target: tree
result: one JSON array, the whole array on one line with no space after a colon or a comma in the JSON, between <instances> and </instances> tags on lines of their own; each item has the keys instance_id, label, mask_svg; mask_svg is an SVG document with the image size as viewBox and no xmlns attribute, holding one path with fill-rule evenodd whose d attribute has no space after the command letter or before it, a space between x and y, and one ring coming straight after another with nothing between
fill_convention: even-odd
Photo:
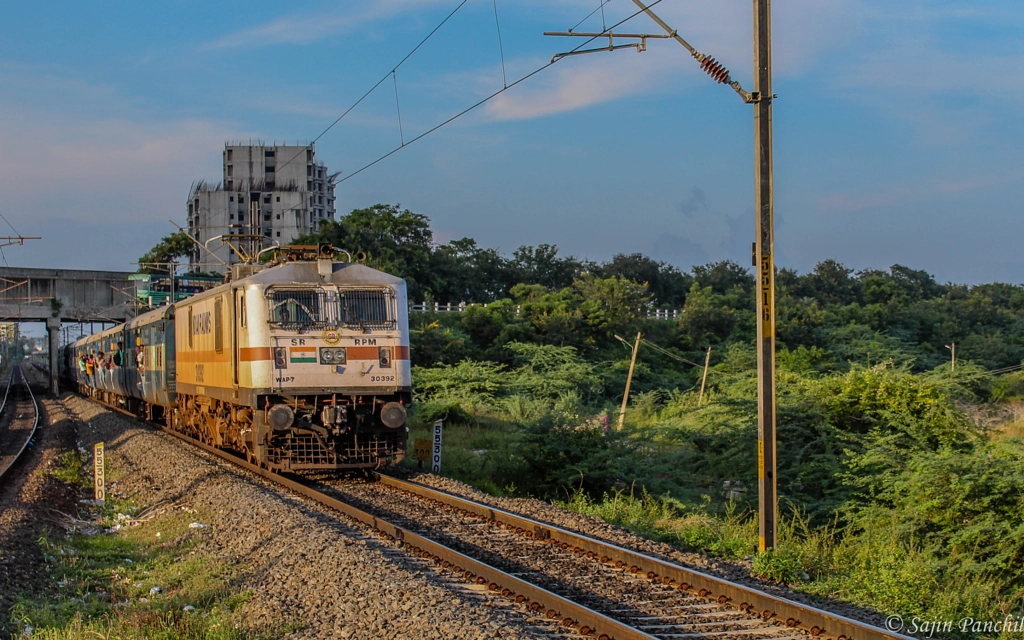
<instances>
[{"instance_id":1,"label":"tree","mask_svg":"<svg viewBox=\"0 0 1024 640\"><path fill-rule=\"evenodd\" d=\"M808 285L808 293L822 304L833 304L844 305L858 302L861 296L858 282L849 276L854 272L834 259L827 259L817 264L813 273L804 277Z\"/></svg>"},{"instance_id":2,"label":"tree","mask_svg":"<svg viewBox=\"0 0 1024 640\"><path fill-rule=\"evenodd\" d=\"M515 284L540 284L550 290L562 289L571 285L574 279L589 270L594 270L595 265L586 263L571 257L559 259L557 246L545 244L537 246L522 246L514 252L512 262Z\"/></svg>"},{"instance_id":3,"label":"tree","mask_svg":"<svg viewBox=\"0 0 1024 640\"><path fill-rule=\"evenodd\" d=\"M686 347L695 350L722 343L730 337L736 324L736 313L722 297L714 295L712 287L703 287L695 281L689 292L683 312L679 319L678 326L679 335Z\"/></svg>"},{"instance_id":4,"label":"tree","mask_svg":"<svg viewBox=\"0 0 1024 640\"><path fill-rule=\"evenodd\" d=\"M432 238L428 216L400 209L400 205L377 204L367 208L354 210L336 222L330 220L314 233L296 240L297 244L326 242L350 252L354 255L363 251L367 256L367 265L403 278L407 281L410 300L417 300L429 293Z\"/></svg>"},{"instance_id":5,"label":"tree","mask_svg":"<svg viewBox=\"0 0 1024 640\"><path fill-rule=\"evenodd\" d=\"M726 260L705 265L692 267L693 278L703 287L711 287L712 292L716 294L725 294L737 289L752 296L755 283L755 279L748 269L730 260Z\"/></svg>"},{"instance_id":6,"label":"tree","mask_svg":"<svg viewBox=\"0 0 1024 640\"><path fill-rule=\"evenodd\" d=\"M162 240L139 259L139 273L166 273L170 271L169 263L178 259L190 256L195 245L191 238L183 231L178 231L160 239Z\"/></svg>"},{"instance_id":7,"label":"tree","mask_svg":"<svg viewBox=\"0 0 1024 640\"><path fill-rule=\"evenodd\" d=\"M612 260L600 266L600 273L605 278L618 276L639 284L646 284L648 291L652 294L655 304L679 308L684 304L687 293L694 278L688 274L684 274L675 267L664 262L659 262L641 254L635 253L630 255L616 254Z\"/></svg>"},{"instance_id":8,"label":"tree","mask_svg":"<svg viewBox=\"0 0 1024 640\"><path fill-rule=\"evenodd\" d=\"M455 302L462 301L480 303L490 302L507 295L510 288L515 284L512 280L513 276L509 262L494 249L482 249L472 238L463 238L435 248L431 255L431 290L437 300Z\"/></svg>"}]
</instances>

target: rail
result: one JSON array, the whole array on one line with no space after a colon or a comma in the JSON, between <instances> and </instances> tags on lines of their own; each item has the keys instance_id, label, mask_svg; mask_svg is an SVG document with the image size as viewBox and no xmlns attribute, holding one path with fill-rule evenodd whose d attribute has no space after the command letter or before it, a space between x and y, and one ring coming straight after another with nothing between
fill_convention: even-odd
<instances>
[{"instance_id":1,"label":"rail","mask_svg":"<svg viewBox=\"0 0 1024 640\"><path fill-rule=\"evenodd\" d=\"M11 386L16 373L22 376L22 381L25 385L33 404L35 412L32 428L28 436L17 453L12 459L0 472L0 479L1 481L20 458L34 438L38 428L39 418L39 408L37 400L32 392L31 387L21 370L19 365L15 365L12 369L5 392L3 402L0 406L0 416L2 416L7 407Z\"/></svg>"}]
</instances>

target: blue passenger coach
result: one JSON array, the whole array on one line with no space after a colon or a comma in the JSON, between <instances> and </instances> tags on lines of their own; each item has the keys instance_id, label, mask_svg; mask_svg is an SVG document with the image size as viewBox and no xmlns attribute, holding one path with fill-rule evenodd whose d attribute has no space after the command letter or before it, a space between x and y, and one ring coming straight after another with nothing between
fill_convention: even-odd
<instances>
[{"instance_id":1,"label":"blue passenger coach","mask_svg":"<svg viewBox=\"0 0 1024 640\"><path fill-rule=\"evenodd\" d=\"M126 410L151 420L162 420L175 402L174 339L174 307L166 306L141 315L127 323L82 339L65 348L65 376L76 385L80 393L94 397L108 404L115 404ZM91 378L80 366L81 359L91 357L94 362ZM105 361L98 361L102 352Z\"/></svg>"}]
</instances>

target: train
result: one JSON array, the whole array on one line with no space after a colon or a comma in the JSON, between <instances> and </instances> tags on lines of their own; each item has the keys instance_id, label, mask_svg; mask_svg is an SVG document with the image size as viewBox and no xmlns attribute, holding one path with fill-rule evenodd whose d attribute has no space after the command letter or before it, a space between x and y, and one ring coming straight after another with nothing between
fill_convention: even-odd
<instances>
[{"instance_id":1,"label":"train","mask_svg":"<svg viewBox=\"0 0 1024 640\"><path fill-rule=\"evenodd\" d=\"M233 265L230 280L186 299L142 314L128 322L81 339L64 347L62 377L79 393L114 408L163 425L212 446L236 451L252 463L279 473L371 469L398 463L405 455L408 429L405 424L412 397L407 291L405 280L352 260L348 253L328 245L275 247L268 263Z\"/></svg>"}]
</instances>

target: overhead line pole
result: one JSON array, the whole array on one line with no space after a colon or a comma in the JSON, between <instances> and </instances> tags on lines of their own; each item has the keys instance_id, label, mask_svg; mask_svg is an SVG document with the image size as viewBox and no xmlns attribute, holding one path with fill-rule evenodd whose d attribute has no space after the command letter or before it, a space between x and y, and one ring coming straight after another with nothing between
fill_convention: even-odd
<instances>
[{"instance_id":1,"label":"overhead line pole","mask_svg":"<svg viewBox=\"0 0 1024 640\"><path fill-rule=\"evenodd\" d=\"M757 279L756 290L758 379L758 445L757 460L759 507L759 531L758 550L762 552L775 547L777 542L776 403L775 370L775 314L772 143L772 103L770 27L770 0L753 0L753 34L754 90L748 93L730 74L726 68L712 57L697 50L651 10L656 2L648 6L641 0L632 1L673 39L686 49L712 79L733 89L745 102L754 106L755 198L755 237L753 261ZM646 39L654 36L643 34L613 34L608 31L609 47L568 53L588 53L623 48L614 44L614 37L640 38L641 42L635 45L639 51L645 50ZM573 32L549 33L545 35L579 35ZM553 60L566 55L557 53Z\"/></svg>"},{"instance_id":2,"label":"overhead line pole","mask_svg":"<svg viewBox=\"0 0 1024 640\"><path fill-rule=\"evenodd\" d=\"M756 227L755 255L757 274L758 415L758 462L759 531L758 550L763 552L777 545L777 503L775 345L775 285L773 211L772 126L771 47L770 42L770 0L753 0L754 72L754 140L756 183L755 197Z\"/></svg>"}]
</instances>

